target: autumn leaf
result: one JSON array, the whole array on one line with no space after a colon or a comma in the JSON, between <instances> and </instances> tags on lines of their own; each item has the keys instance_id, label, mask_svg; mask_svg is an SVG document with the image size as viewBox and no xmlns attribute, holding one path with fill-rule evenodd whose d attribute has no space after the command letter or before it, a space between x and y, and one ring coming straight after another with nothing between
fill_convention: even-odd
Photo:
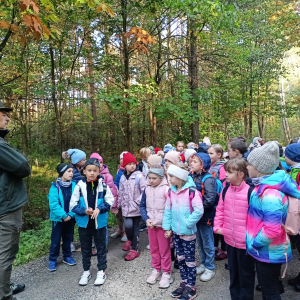
<instances>
[{"instance_id":1,"label":"autumn leaf","mask_svg":"<svg viewBox=\"0 0 300 300\"><path fill-rule=\"evenodd\" d=\"M29 27L33 25L32 19L31 16L26 14L26 15L23 16L22 20L25 25Z\"/></svg>"},{"instance_id":2,"label":"autumn leaf","mask_svg":"<svg viewBox=\"0 0 300 300\"><path fill-rule=\"evenodd\" d=\"M11 25L10 23L4 20L1 20L0 23L0 28L9 29Z\"/></svg>"},{"instance_id":3,"label":"autumn leaf","mask_svg":"<svg viewBox=\"0 0 300 300\"><path fill-rule=\"evenodd\" d=\"M107 12L111 17L114 17L115 15L114 13L108 4L104 3L101 4L101 5L97 7L96 11L98 12L96 13L99 13L103 11L103 12Z\"/></svg>"}]
</instances>

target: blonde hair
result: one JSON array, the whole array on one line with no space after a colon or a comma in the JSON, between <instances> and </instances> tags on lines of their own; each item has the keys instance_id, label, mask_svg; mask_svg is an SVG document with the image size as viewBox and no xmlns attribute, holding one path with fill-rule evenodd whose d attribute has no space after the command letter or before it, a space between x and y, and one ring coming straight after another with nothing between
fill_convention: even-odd
<instances>
[{"instance_id":1,"label":"blonde hair","mask_svg":"<svg viewBox=\"0 0 300 300\"><path fill-rule=\"evenodd\" d=\"M151 150L149 148L145 147L141 149L140 148L139 154L141 158L141 159L145 159L147 158L147 154L150 154L151 156Z\"/></svg>"},{"instance_id":2,"label":"blonde hair","mask_svg":"<svg viewBox=\"0 0 300 300\"><path fill-rule=\"evenodd\" d=\"M212 148L214 149L216 153L221 154L221 158L223 158L224 151L223 147L219 144L214 144L212 145L208 148Z\"/></svg>"}]
</instances>

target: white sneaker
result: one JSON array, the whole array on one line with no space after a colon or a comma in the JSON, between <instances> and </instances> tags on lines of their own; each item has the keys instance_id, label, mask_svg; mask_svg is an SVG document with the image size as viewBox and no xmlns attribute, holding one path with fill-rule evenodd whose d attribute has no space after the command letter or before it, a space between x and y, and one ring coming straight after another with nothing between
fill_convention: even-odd
<instances>
[{"instance_id":1,"label":"white sneaker","mask_svg":"<svg viewBox=\"0 0 300 300\"><path fill-rule=\"evenodd\" d=\"M71 242L71 247L70 245L71 249L71 252L75 252L76 250L73 242Z\"/></svg>"},{"instance_id":2,"label":"white sneaker","mask_svg":"<svg viewBox=\"0 0 300 300\"><path fill-rule=\"evenodd\" d=\"M165 273L163 273L163 274L160 281L159 286L159 288L165 289L170 287L170 284L173 283L173 278L171 278L171 274Z\"/></svg>"},{"instance_id":3,"label":"white sneaker","mask_svg":"<svg viewBox=\"0 0 300 300\"><path fill-rule=\"evenodd\" d=\"M87 284L91 277L90 271L84 271L82 276L81 277L80 282L79 280L79 285L83 286L87 285Z\"/></svg>"},{"instance_id":4,"label":"white sneaker","mask_svg":"<svg viewBox=\"0 0 300 300\"><path fill-rule=\"evenodd\" d=\"M95 286L102 285L103 285L106 279L106 272L102 271L99 271L98 270L96 279L94 283Z\"/></svg>"},{"instance_id":5,"label":"white sneaker","mask_svg":"<svg viewBox=\"0 0 300 300\"><path fill-rule=\"evenodd\" d=\"M159 277L160 277L161 273L162 272L159 272L155 269L153 269L151 275L148 277L146 282L150 284L155 284Z\"/></svg>"},{"instance_id":6,"label":"white sneaker","mask_svg":"<svg viewBox=\"0 0 300 300\"><path fill-rule=\"evenodd\" d=\"M196 268L197 272L197 275L202 274L204 273L206 269L204 265L202 263L200 266Z\"/></svg>"},{"instance_id":7,"label":"white sneaker","mask_svg":"<svg viewBox=\"0 0 300 300\"><path fill-rule=\"evenodd\" d=\"M215 271L213 270L206 269L204 273L201 275L200 280L204 282L210 281L215 275Z\"/></svg>"},{"instance_id":8,"label":"white sneaker","mask_svg":"<svg viewBox=\"0 0 300 300\"><path fill-rule=\"evenodd\" d=\"M121 239L121 242L126 242L127 240L127 236L125 235L123 235Z\"/></svg>"},{"instance_id":9,"label":"white sneaker","mask_svg":"<svg viewBox=\"0 0 300 300\"><path fill-rule=\"evenodd\" d=\"M149 251L150 249L150 245L148 243L147 248Z\"/></svg>"}]
</instances>

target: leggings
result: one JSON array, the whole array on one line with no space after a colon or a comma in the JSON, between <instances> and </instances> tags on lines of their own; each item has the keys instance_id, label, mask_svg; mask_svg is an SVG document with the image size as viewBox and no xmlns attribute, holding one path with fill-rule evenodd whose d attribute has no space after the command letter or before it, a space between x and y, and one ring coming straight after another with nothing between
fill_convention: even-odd
<instances>
[{"instance_id":1,"label":"leggings","mask_svg":"<svg viewBox=\"0 0 300 300\"><path fill-rule=\"evenodd\" d=\"M132 242L131 247L132 249L136 251L138 250L139 236L139 225L141 217L142 216L139 216L135 217L123 217L124 219L124 224L125 230L127 237L128 240Z\"/></svg>"}]
</instances>

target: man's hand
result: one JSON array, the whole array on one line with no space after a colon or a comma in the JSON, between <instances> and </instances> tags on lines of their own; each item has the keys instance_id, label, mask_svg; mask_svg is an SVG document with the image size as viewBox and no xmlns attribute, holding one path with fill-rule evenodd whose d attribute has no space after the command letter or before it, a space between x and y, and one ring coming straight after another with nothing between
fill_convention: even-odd
<instances>
[{"instance_id":1,"label":"man's hand","mask_svg":"<svg viewBox=\"0 0 300 300\"><path fill-rule=\"evenodd\" d=\"M92 215L93 213L93 209L89 207L89 208L85 210L87 211L85 211L87 215Z\"/></svg>"},{"instance_id":2,"label":"man's hand","mask_svg":"<svg viewBox=\"0 0 300 300\"><path fill-rule=\"evenodd\" d=\"M68 216L64 219L64 222L67 222L71 220L71 218L72 217Z\"/></svg>"},{"instance_id":3,"label":"man's hand","mask_svg":"<svg viewBox=\"0 0 300 300\"><path fill-rule=\"evenodd\" d=\"M101 211L97 208L96 208L93 213L91 217L91 219L96 219L98 216L100 212Z\"/></svg>"},{"instance_id":4,"label":"man's hand","mask_svg":"<svg viewBox=\"0 0 300 300\"><path fill-rule=\"evenodd\" d=\"M154 228L153 221L152 222L149 218L146 222L147 227L152 228L150 229Z\"/></svg>"},{"instance_id":5,"label":"man's hand","mask_svg":"<svg viewBox=\"0 0 300 300\"><path fill-rule=\"evenodd\" d=\"M172 231L170 230L166 230L165 233L165 235L164 235L166 239L170 238L172 235Z\"/></svg>"}]
</instances>

